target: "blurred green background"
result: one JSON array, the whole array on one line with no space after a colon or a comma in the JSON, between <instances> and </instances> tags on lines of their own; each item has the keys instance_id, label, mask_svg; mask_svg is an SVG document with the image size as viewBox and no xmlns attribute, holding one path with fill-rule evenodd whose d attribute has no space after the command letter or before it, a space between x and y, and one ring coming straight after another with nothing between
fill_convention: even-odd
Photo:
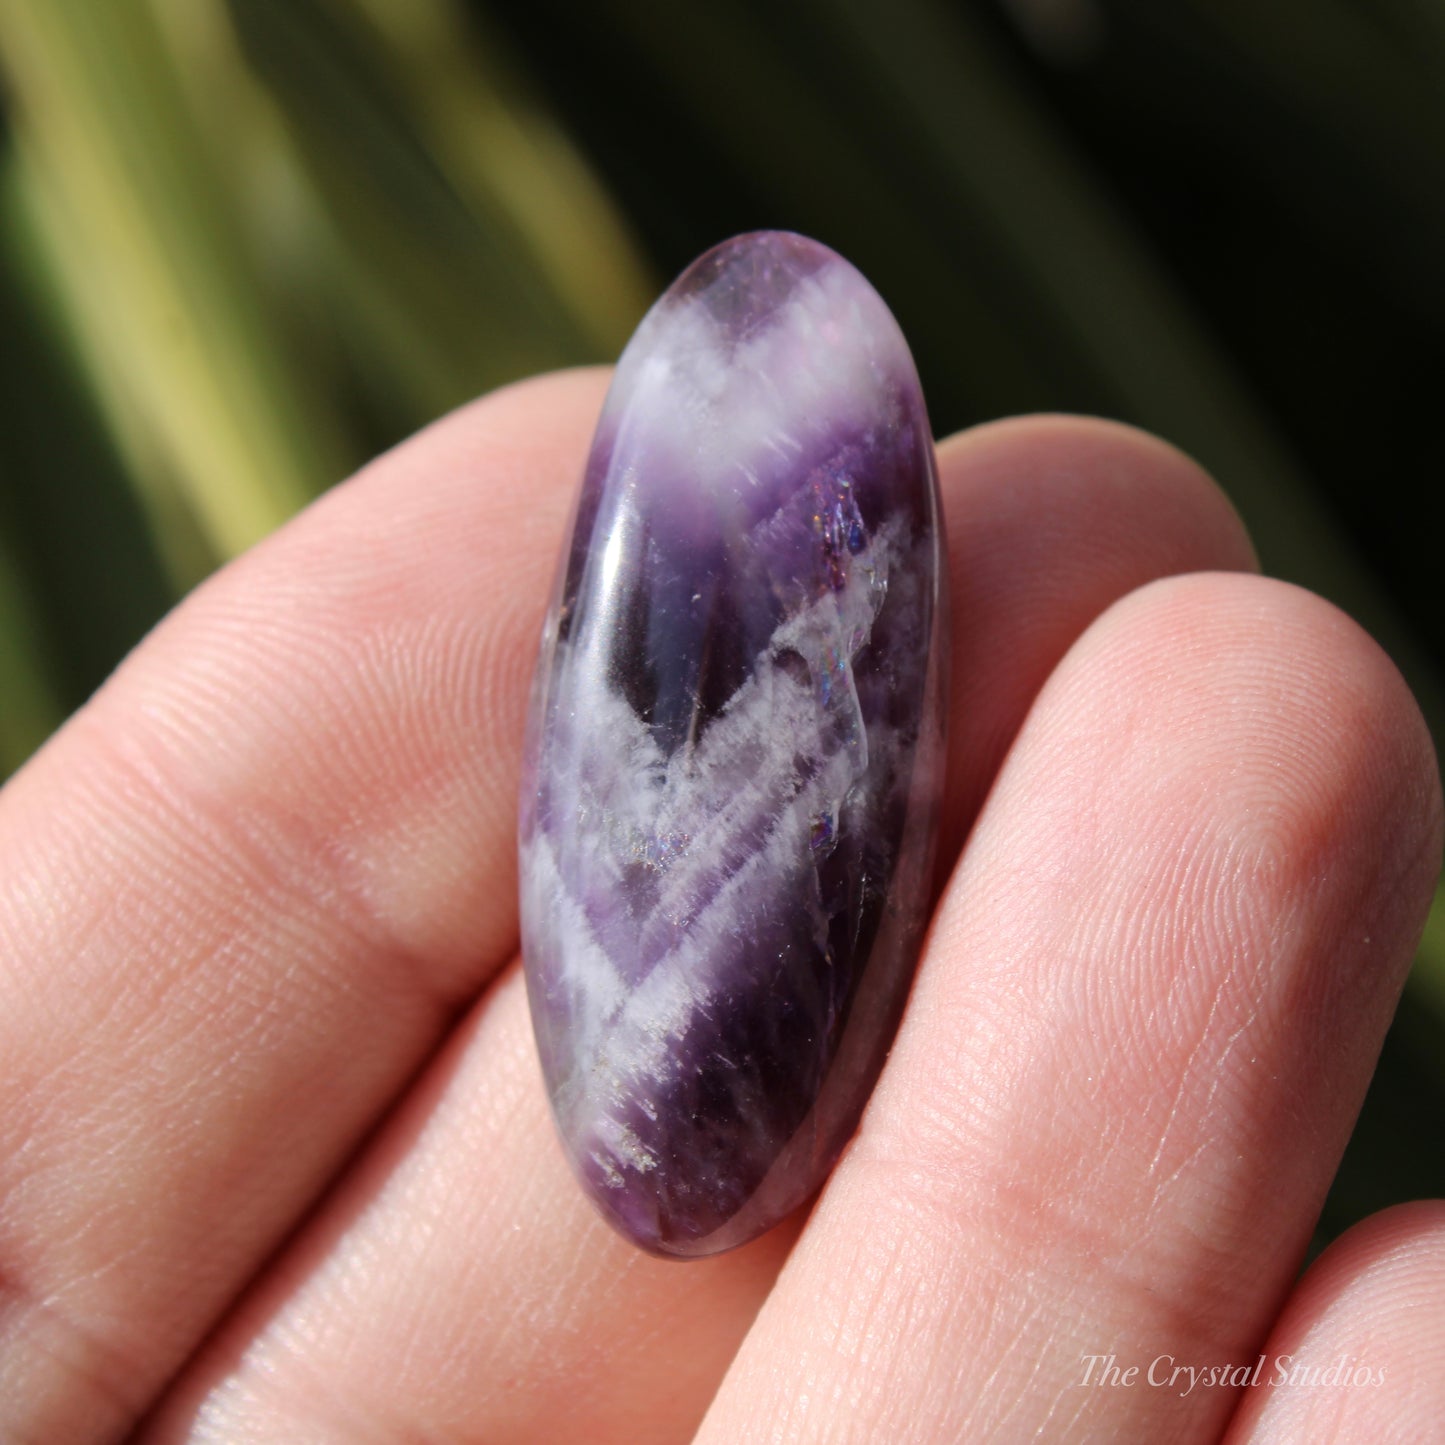
<instances>
[{"instance_id":1,"label":"blurred green background","mask_svg":"<svg viewBox=\"0 0 1445 1445\"><path fill-rule=\"evenodd\" d=\"M476 392L543 368L614 357L653 293L699 251L736 231L776 225L812 233L850 256L886 295L914 345L937 430L1036 408L1098 412L1147 426L1194 454L1221 479L1253 531L1268 569L1331 596L1379 636L1410 678L1440 741L1445 723L1445 614L1436 597L1440 539L1426 523L1443 462L1438 405L1445 369L1445 7L1441 0L713 0L681 5L589 0L0 0L0 777L20 764L180 594L368 457ZM1445 914L1438 904L1319 1238L1387 1203L1445 1191Z\"/></svg>"}]
</instances>

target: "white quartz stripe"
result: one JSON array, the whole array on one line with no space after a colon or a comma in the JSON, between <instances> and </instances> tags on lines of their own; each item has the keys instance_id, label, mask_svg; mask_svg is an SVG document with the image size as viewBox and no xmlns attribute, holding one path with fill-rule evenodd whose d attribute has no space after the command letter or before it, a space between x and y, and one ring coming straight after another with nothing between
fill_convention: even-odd
<instances>
[{"instance_id":1,"label":"white quartz stripe","mask_svg":"<svg viewBox=\"0 0 1445 1445\"><path fill-rule=\"evenodd\" d=\"M530 966L566 1019L570 1062L560 1060L555 1095L561 1120L576 1141L590 1140L606 1179L652 1167L651 1157L624 1122L629 1101L655 1096L680 1066L674 1043L697 1015L712 1008L750 919L773 908L812 909L820 950L828 932L812 862L827 843L812 836L814 819L836 819L846 796L866 778L870 753L851 670L883 602L890 569L902 563L902 523L893 519L847 560L845 581L781 624L747 680L696 743L664 761L645 724L621 695L585 666L570 675L584 679L585 696L559 696L540 766L550 780L549 812L565 822L554 836L541 820L524 846L522 875ZM628 988L626 960L613 960L567 877L584 877L587 894L603 891L615 911L640 865L655 876L656 892L647 915L633 920L638 938L663 926L677 935L642 982ZM885 756L904 744L875 723L871 747ZM778 660L788 652L803 657L812 676L806 682Z\"/></svg>"}]
</instances>

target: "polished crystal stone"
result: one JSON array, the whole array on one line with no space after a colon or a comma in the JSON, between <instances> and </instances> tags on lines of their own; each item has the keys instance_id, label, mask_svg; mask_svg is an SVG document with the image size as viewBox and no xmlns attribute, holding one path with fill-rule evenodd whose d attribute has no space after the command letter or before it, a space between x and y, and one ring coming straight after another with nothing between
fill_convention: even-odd
<instances>
[{"instance_id":1,"label":"polished crystal stone","mask_svg":"<svg viewBox=\"0 0 1445 1445\"><path fill-rule=\"evenodd\" d=\"M895 1030L927 915L943 757L941 542L933 448L917 374L898 326L874 289L839 255L796 234L759 232L724 243L695 262L649 312L621 359L598 427L541 647L524 773L520 837L523 953L540 1060L564 1147L587 1193L616 1228L648 1250L679 1257L712 1254L761 1234L816 1190L855 1126Z\"/></svg>"}]
</instances>

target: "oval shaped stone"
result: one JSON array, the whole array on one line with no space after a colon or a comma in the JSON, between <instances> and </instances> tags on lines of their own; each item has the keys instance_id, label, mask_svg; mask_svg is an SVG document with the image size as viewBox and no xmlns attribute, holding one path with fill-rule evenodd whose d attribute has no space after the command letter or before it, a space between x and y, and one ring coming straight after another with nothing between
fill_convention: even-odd
<instances>
[{"instance_id":1,"label":"oval shaped stone","mask_svg":"<svg viewBox=\"0 0 1445 1445\"><path fill-rule=\"evenodd\" d=\"M852 266L822 245L791 233L759 233L730 240L697 260L651 309L621 358L598 427L542 643L529 726L520 819L521 918L526 980L542 1067L563 1145L586 1191L612 1225L645 1249L671 1256L704 1256L747 1241L779 1220L816 1190L854 1128L896 1029L928 910L943 762L943 630L941 538L933 443L908 346L882 299Z\"/></svg>"}]
</instances>

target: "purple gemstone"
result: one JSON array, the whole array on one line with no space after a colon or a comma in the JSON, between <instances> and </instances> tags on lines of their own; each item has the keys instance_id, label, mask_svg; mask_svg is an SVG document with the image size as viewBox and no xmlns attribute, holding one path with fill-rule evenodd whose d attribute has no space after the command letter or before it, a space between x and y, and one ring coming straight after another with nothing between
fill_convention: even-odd
<instances>
[{"instance_id":1,"label":"purple gemstone","mask_svg":"<svg viewBox=\"0 0 1445 1445\"><path fill-rule=\"evenodd\" d=\"M564 1146L587 1193L613 1225L644 1248L674 1257L710 1255L758 1236L815 1191L854 1128L896 1028L927 913L942 774L944 625L938 490L926 410L907 345L882 299L851 265L819 243L788 233L759 233L729 240L694 263L651 310L621 358L592 448L539 659L524 776L520 837L522 928L527 985L544 1074Z\"/></svg>"}]
</instances>

